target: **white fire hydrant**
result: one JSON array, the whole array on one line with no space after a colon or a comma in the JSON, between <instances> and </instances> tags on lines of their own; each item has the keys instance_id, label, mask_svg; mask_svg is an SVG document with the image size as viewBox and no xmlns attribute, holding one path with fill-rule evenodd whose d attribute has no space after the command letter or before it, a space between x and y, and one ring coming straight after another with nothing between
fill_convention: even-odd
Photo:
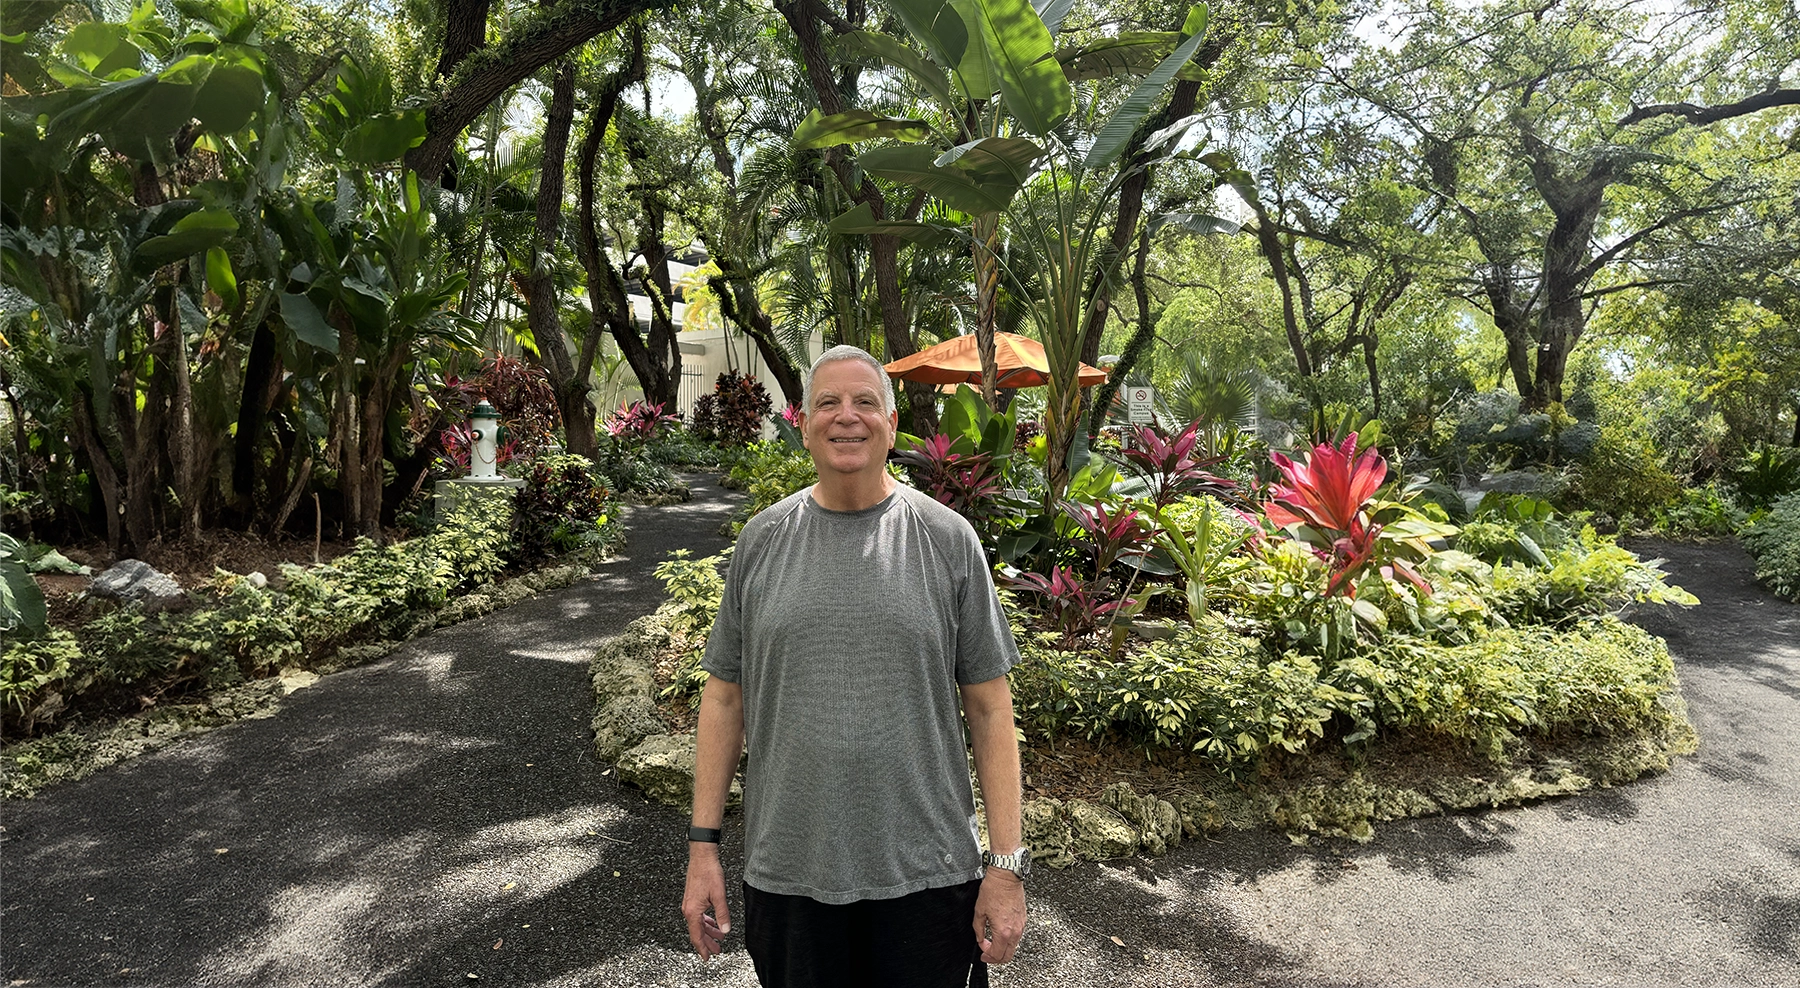
<instances>
[{"instance_id":1,"label":"white fire hydrant","mask_svg":"<svg viewBox=\"0 0 1800 988\"><path fill-rule=\"evenodd\" d=\"M474 482L491 483L506 480L498 474L497 466L499 418L497 410L485 399L477 404L471 413L471 433L473 441L470 457L470 473L467 479Z\"/></svg>"}]
</instances>

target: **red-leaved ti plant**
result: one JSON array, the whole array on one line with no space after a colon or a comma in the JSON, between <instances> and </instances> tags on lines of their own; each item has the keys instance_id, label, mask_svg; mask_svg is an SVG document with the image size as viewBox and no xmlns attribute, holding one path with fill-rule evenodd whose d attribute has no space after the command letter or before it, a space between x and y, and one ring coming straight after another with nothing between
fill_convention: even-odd
<instances>
[{"instance_id":1,"label":"red-leaved ti plant","mask_svg":"<svg viewBox=\"0 0 1800 988\"><path fill-rule=\"evenodd\" d=\"M1305 462L1298 463L1277 451L1270 456L1287 483L1270 485L1271 498L1262 507L1269 522L1311 547L1332 568L1326 594L1353 594L1357 578L1373 564L1385 577L1405 579L1428 595L1432 589L1407 560L1384 550L1382 539L1384 525L1373 517L1371 501L1387 478L1387 464L1375 449L1356 450L1357 434L1351 433L1339 446L1323 443L1314 447Z\"/></svg>"}]
</instances>

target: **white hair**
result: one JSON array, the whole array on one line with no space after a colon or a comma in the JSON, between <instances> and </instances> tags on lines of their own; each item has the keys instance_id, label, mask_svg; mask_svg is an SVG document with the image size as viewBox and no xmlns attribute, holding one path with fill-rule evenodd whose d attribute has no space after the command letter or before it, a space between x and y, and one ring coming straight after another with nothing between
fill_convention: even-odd
<instances>
[{"instance_id":1,"label":"white hair","mask_svg":"<svg viewBox=\"0 0 1800 988\"><path fill-rule=\"evenodd\" d=\"M879 389L883 398L883 414L891 414L897 410L892 387L886 385L888 376L882 363L866 351L853 345L843 344L828 349L813 362L806 375L803 388L802 411L811 414L814 380L821 368L827 364L847 360L858 361L872 368L885 385Z\"/></svg>"}]
</instances>

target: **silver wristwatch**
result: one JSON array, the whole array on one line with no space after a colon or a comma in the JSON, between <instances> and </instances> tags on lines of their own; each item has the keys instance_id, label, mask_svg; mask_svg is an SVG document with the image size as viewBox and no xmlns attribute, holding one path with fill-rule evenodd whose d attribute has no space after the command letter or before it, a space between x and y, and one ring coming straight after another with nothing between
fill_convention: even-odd
<instances>
[{"instance_id":1,"label":"silver wristwatch","mask_svg":"<svg viewBox=\"0 0 1800 988\"><path fill-rule=\"evenodd\" d=\"M982 864L986 867L996 867L1013 872L1022 880L1029 875L1031 868L1031 852L1029 848L1021 847L1011 854L999 855L988 852L982 853Z\"/></svg>"}]
</instances>

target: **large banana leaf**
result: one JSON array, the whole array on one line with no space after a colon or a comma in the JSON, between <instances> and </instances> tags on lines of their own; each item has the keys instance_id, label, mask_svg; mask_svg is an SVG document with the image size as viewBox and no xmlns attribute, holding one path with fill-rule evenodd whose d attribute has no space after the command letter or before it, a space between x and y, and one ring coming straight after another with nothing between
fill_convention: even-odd
<instances>
[{"instance_id":1,"label":"large banana leaf","mask_svg":"<svg viewBox=\"0 0 1800 988\"><path fill-rule=\"evenodd\" d=\"M229 212L222 209L202 209L188 214L173 224L168 234L150 238L139 244L135 252L137 258L158 265L205 251L221 245L239 230L238 220Z\"/></svg>"},{"instance_id":2,"label":"large banana leaf","mask_svg":"<svg viewBox=\"0 0 1800 988\"><path fill-rule=\"evenodd\" d=\"M979 39L978 15L976 9L979 0L949 0L948 5L963 21L967 44L958 60L954 64L952 79L955 90L966 100L983 101L991 99L999 87L993 76L986 52Z\"/></svg>"},{"instance_id":3,"label":"large banana leaf","mask_svg":"<svg viewBox=\"0 0 1800 988\"><path fill-rule=\"evenodd\" d=\"M943 69L895 38L878 32L859 31L846 35L846 40L854 46L892 66L901 68L914 78L931 96L944 106L953 106L949 81Z\"/></svg>"},{"instance_id":4,"label":"large banana leaf","mask_svg":"<svg viewBox=\"0 0 1800 988\"><path fill-rule=\"evenodd\" d=\"M992 78L1012 115L1027 132L1041 136L1049 133L1068 116L1073 102L1069 81L1054 58L1054 44L1050 31L1028 0L973 0L971 9Z\"/></svg>"},{"instance_id":5,"label":"large banana leaf","mask_svg":"<svg viewBox=\"0 0 1800 988\"><path fill-rule=\"evenodd\" d=\"M1048 29L1053 35L1060 32L1062 22L1074 4L1074 0L1032 0L1032 5Z\"/></svg>"},{"instance_id":6,"label":"large banana leaf","mask_svg":"<svg viewBox=\"0 0 1800 988\"><path fill-rule=\"evenodd\" d=\"M933 243L945 239L946 231L932 225L915 221L897 220L875 220L870 204L863 203L833 219L828 226L830 232L841 235L860 234L882 234L896 236L914 243Z\"/></svg>"},{"instance_id":7,"label":"large banana leaf","mask_svg":"<svg viewBox=\"0 0 1800 988\"><path fill-rule=\"evenodd\" d=\"M1043 154L1043 149L1029 139L989 137L960 145L941 155L933 161L934 166L958 169L977 182L1010 184L1015 189L1022 186L1034 172L1036 164Z\"/></svg>"},{"instance_id":8,"label":"large banana leaf","mask_svg":"<svg viewBox=\"0 0 1800 988\"><path fill-rule=\"evenodd\" d=\"M1005 209L1018 190L1018 185L1004 181L983 181L972 178L968 172L954 167L940 167L933 162L939 156L930 148L919 146L897 146L872 150L858 156L858 162L864 170L879 177L909 185L936 197L955 209L972 214L995 212Z\"/></svg>"},{"instance_id":9,"label":"large banana leaf","mask_svg":"<svg viewBox=\"0 0 1800 988\"><path fill-rule=\"evenodd\" d=\"M857 108L826 116L815 108L795 131L792 145L796 148L816 148L851 143L881 137L889 137L904 141L915 142L928 139L933 132L926 121L886 117L866 109Z\"/></svg>"},{"instance_id":10,"label":"large banana leaf","mask_svg":"<svg viewBox=\"0 0 1800 988\"><path fill-rule=\"evenodd\" d=\"M346 134L340 150L343 160L350 164L371 165L397 161L410 149L422 143L428 134L424 109L409 109L386 113L357 125Z\"/></svg>"},{"instance_id":11,"label":"large banana leaf","mask_svg":"<svg viewBox=\"0 0 1800 988\"><path fill-rule=\"evenodd\" d=\"M338 353L338 334L327 322L315 303L305 295L285 293L280 294L279 303L283 322L302 340L311 345L332 354Z\"/></svg>"},{"instance_id":12,"label":"large banana leaf","mask_svg":"<svg viewBox=\"0 0 1800 988\"><path fill-rule=\"evenodd\" d=\"M1072 46L1058 50L1055 56L1070 81L1084 81L1122 75L1141 75L1151 70L1170 54L1180 40L1177 32L1125 32L1116 37L1101 39L1085 45Z\"/></svg>"},{"instance_id":13,"label":"large banana leaf","mask_svg":"<svg viewBox=\"0 0 1800 988\"><path fill-rule=\"evenodd\" d=\"M970 38L963 14L951 3L944 0L886 0L886 5L914 37L940 65L953 69L959 67L968 51Z\"/></svg>"},{"instance_id":14,"label":"large banana leaf","mask_svg":"<svg viewBox=\"0 0 1800 988\"><path fill-rule=\"evenodd\" d=\"M1083 168L1096 169L1107 166L1122 154L1131 136L1150 111L1163 88L1193 56L1204 39L1208 8L1201 3L1191 8L1184 31L1189 35L1176 49L1142 80L1132 93L1113 113L1102 127L1083 162Z\"/></svg>"}]
</instances>

